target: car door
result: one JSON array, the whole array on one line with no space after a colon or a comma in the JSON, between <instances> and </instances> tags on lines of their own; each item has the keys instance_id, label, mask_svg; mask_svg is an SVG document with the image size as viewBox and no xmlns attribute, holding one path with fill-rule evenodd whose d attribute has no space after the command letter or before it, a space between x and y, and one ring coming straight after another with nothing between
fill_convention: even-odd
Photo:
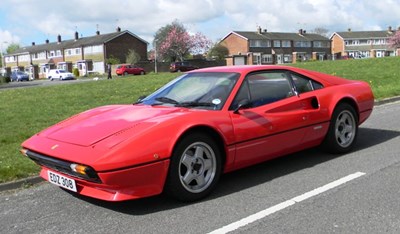
<instances>
[{"instance_id":1,"label":"car door","mask_svg":"<svg viewBox=\"0 0 400 234\"><path fill-rule=\"evenodd\" d=\"M304 98L298 95L293 81L289 72L284 70L277 70L275 71L266 71L249 74L245 79L236 96L230 108L230 112L235 135L236 147L235 167L242 167L292 152L300 148L299 146L302 142L309 127L315 119L309 116L319 112L318 99L312 95L304 95Z\"/></svg>"}]
</instances>

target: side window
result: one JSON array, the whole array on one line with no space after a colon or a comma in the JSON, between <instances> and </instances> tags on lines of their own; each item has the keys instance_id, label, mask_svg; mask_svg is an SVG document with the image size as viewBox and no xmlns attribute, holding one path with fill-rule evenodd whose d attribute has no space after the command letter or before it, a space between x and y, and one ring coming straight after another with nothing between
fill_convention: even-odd
<instances>
[{"instance_id":1,"label":"side window","mask_svg":"<svg viewBox=\"0 0 400 234\"><path fill-rule=\"evenodd\" d=\"M315 90L323 88L323 86L319 83L313 80L306 77L302 76L298 74L292 73L291 76L297 91L299 94Z\"/></svg>"},{"instance_id":2,"label":"side window","mask_svg":"<svg viewBox=\"0 0 400 234\"><path fill-rule=\"evenodd\" d=\"M245 80L241 87L232 104L230 110L235 109L240 101L244 99L249 99L252 107L256 107L264 105L284 99L293 95L290 83L285 71L272 71L270 72L260 72L248 75Z\"/></svg>"}]
</instances>

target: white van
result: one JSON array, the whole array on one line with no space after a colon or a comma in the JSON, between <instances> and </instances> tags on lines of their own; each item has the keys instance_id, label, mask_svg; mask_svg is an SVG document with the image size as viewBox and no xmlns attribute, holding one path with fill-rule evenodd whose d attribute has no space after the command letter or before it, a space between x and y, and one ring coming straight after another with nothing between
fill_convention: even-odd
<instances>
[{"instance_id":1,"label":"white van","mask_svg":"<svg viewBox=\"0 0 400 234\"><path fill-rule=\"evenodd\" d=\"M62 80L71 80L75 79L74 75L71 73L61 69L51 69L47 74L47 78L51 80L57 79Z\"/></svg>"}]
</instances>

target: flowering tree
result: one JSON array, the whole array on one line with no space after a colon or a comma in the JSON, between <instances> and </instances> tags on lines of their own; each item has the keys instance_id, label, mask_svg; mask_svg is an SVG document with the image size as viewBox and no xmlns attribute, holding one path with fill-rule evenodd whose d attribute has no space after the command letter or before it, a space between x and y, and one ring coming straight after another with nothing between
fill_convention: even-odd
<instances>
[{"instance_id":1,"label":"flowering tree","mask_svg":"<svg viewBox=\"0 0 400 234\"><path fill-rule=\"evenodd\" d=\"M389 45L394 48L400 48L400 31L397 31L393 36L389 38Z\"/></svg>"},{"instance_id":2,"label":"flowering tree","mask_svg":"<svg viewBox=\"0 0 400 234\"><path fill-rule=\"evenodd\" d=\"M171 62L178 59L182 61L184 57L184 56L188 54L191 46L191 38L189 34L185 31L181 31L180 29L176 27L172 27L170 31L168 32L166 37L164 41L160 44L158 52L163 58L167 57L171 58Z\"/></svg>"},{"instance_id":3,"label":"flowering tree","mask_svg":"<svg viewBox=\"0 0 400 234\"><path fill-rule=\"evenodd\" d=\"M173 23L162 28L158 30L155 36L154 42L157 49L157 56L165 60L174 61L178 60L182 61L187 56L191 53L194 54L198 54L206 52L211 46L212 42L208 39L201 33L197 33L194 35L190 35L182 24L175 20Z\"/></svg>"}]
</instances>

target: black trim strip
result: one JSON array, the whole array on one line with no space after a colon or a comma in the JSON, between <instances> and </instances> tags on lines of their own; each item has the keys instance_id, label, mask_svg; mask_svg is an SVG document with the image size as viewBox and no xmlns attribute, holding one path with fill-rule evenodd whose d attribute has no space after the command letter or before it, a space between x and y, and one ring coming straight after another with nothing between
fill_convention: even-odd
<instances>
[{"instance_id":1,"label":"black trim strip","mask_svg":"<svg viewBox=\"0 0 400 234\"><path fill-rule=\"evenodd\" d=\"M316 125L328 123L331 121L323 121L325 122L314 123L316 124L309 125L302 127L297 128L284 131L278 132L273 134L265 135L257 137L242 141L237 142L227 145L228 147L231 146L248 142L258 140L260 139L274 136L297 130L310 127Z\"/></svg>"},{"instance_id":2,"label":"black trim strip","mask_svg":"<svg viewBox=\"0 0 400 234\"><path fill-rule=\"evenodd\" d=\"M92 182L100 183L101 182L96 172L92 169L85 175L74 172L70 167L70 166L73 162L62 160L57 159L29 150L27 150L26 155L37 164L67 175L74 177Z\"/></svg>"},{"instance_id":3,"label":"black trim strip","mask_svg":"<svg viewBox=\"0 0 400 234\"><path fill-rule=\"evenodd\" d=\"M98 173L106 173L113 172L121 170L133 169L132 168L144 166L156 163L166 161L170 159L168 158L164 158L166 159L157 160L144 163L140 164L137 164L130 166L119 168L107 170L102 171L98 171Z\"/></svg>"}]
</instances>

